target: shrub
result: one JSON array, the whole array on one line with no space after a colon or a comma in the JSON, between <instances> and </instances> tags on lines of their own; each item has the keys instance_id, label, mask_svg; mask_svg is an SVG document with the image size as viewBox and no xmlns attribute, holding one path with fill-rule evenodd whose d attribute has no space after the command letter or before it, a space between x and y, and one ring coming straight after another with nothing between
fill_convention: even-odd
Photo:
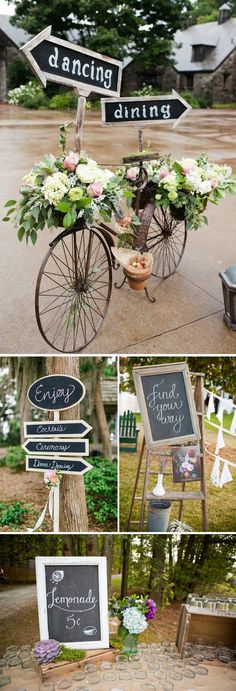
<instances>
[{"instance_id":1,"label":"shrub","mask_svg":"<svg viewBox=\"0 0 236 691\"><path fill-rule=\"evenodd\" d=\"M156 89L153 88L152 85L150 85L144 84L140 89L132 91L130 94L130 96L144 97L145 96L152 96L162 93Z\"/></svg>"},{"instance_id":2,"label":"shrub","mask_svg":"<svg viewBox=\"0 0 236 691\"><path fill-rule=\"evenodd\" d=\"M112 520L117 518L117 504L116 500L117 492L117 464L115 461L111 462L107 460L96 457L97 458L91 458L91 465L93 465L93 470L92 470L84 476L85 481L87 504L89 510L100 524L104 523L107 519Z\"/></svg>"},{"instance_id":3,"label":"shrub","mask_svg":"<svg viewBox=\"0 0 236 691\"><path fill-rule=\"evenodd\" d=\"M13 446L20 445L20 423L18 419L14 419L10 421L10 428L7 437L3 437L2 433L1 435L0 433L0 447Z\"/></svg>"},{"instance_id":4,"label":"shrub","mask_svg":"<svg viewBox=\"0 0 236 691\"><path fill-rule=\"evenodd\" d=\"M9 103L13 105L20 105L26 107L26 108L37 109L45 107L48 105L48 99L44 92L42 87L35 81L31 79L27 84L23 84L17 88L9 91L8 95Z\"/></svg>"},{"instance_id":5,"label":"shrub","mask_svg":"<svg viewBox=\"0 0 236 691\"><path fill-rule=\"evenodd\" d=\"M29 508L23 506L23 502L17 501L14 503L9 505L6 503L0 503L0 526L10 525L14 527L18 527L24 517L31 512Z\"/></svg>"},{"instance_id":6,"label":"shrub","mask_svg":"<svg viewBox=\"0 0 236 691\"><path fill-rule=\"evenodd\" d=\"M189 104L192 108L199 108L201 107L200 103L199 98L195 96L192 92L187 91L183 91L181 92L180 93L181 97L185 99Z\"/></svg>"},{"instance_id":7,"label":"shrub","mask_svg":"<svg viewBox=\"0 0 236 691\"><path fill-rule=\"evenodd\" d=\"M5 456L2 460L2 465L7 465L5 466L9 467L12 472L18 472L23 469L24 469L25 457L25 451L19 446L9 446L7 450L7 452Z\"/></svg>"},{"instance_id":8,"label":"shrub","mask_svg":"<svg viewBox=\"0 0 236 691\"><path fill-rule=\"evenodd\" d=\"M70 90L63 93L61 93L57 94L52 97L49 103L49 107L50 109L59 110L76 109L77 105L78 97L74 91Z\"/></svg>"}]
</instances>

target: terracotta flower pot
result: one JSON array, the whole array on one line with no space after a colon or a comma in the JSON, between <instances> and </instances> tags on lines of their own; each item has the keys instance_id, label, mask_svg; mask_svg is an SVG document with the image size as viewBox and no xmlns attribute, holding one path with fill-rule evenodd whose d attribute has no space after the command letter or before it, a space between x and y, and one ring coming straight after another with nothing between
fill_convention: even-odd
<instances>
[{"instance_id":1,"label":"terracotta flower pot","mask_svg":"<svg viewBox=\"0 0 236 691\"><path fill-rule=\"evenodd\" d=\"M147 281L151 276L153 261L153 256L149 253L144 253L143 255L139 254L133 255L129 262L123 269L124 275L127 277L130 288L136 291L142 290L145 288ZM145 268L142 268L134 266L134 262L139 263L143 259L145 260L146 264Z\"/></svg>"}]
</instances>

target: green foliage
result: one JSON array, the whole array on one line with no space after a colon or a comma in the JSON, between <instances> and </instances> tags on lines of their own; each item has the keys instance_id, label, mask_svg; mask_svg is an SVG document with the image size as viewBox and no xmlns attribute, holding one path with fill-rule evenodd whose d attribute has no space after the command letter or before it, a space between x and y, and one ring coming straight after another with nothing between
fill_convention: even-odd
<instances>
[{"instance_id":1,"label":"green foliage","mask_svg":"<svg viewBox=\"0 0 236 691\"><path fill-rule=\"evenodd\" d=\"M84 476L86 491L87 504L89 510L99 523L103 523L107 520L117 519L117 464L115 461L111 462L105 459L97 458L91 458L90 461L93 468L91 471Z\"/></svg>"},{"instance_id":2,"label":"green foliage","mask_svg":"<svg viewBox=\"0 0 236 691\"><path fill-rule=\"evenodd\" d=\"M167 5L165 0L136 0L126 0L122 3L118 0L66 0L58 0L50 3L46 0L40 0L40 3L29 0L17 0L15 7L15 16L12 21L33 35L37 34L45 26L52 25L54 34L66 39L68 30L75 34L74 41L85 47L120 59L130 53L143 52L146 65L152 65L160 64L169 59L171 52L171 41L176 30L182 26L188 10L191 6L189 0L173 0Z\"/></svg>"},{"instance_id":3,"label":"green foliage","mask_svg":"<svg viewBox=\"0 0 236 691\"><path fill-rule=\"evenodd\" d=\"M222 4L222 0L196 0L192 5L190 10L189 15L193 24L199 23L199 24L216 21L218 20L219 9ZM231 0L230 4L231 8L231 12L232 16L236 16L236 0Z\"/></svg>"},{"instance_id":4,"label":"green foliage","mask_svg":"<svg viewBox=\"0 0 236 691\"><path fill-rule=\"evenodd\" d=\"M86 654L84 651L80 650L73 649L62 644L61 645L61 654L55 658L52 662L56 664L59 662L66 661L79 661L83 660L86 656Z\"/></svg>"},{"instance_id":5,"label":"green foliage","mask_svg":"<svg viewBox=\"0 0 236 691\"><path fill-rule=\"evenodd\" d=\"M6 456L3 458L4 464L7 467L13 472L19 472L19 471L24 469L25 457L25 451L20 447L22 446L8 446Z\"/></svg>"},{"instance_id":6,"label":"green foliage","mask_svg":"<svg viewBox=\"0 0 236 691\"><path fill-rule=\"evenodd\" d=\"M78 97L75 92L76 91L71 90L67 90L69 91L59 93L53 96L50 101L49 104L49 108L55 110L63 110L76 109L77 107Z\"/></svg>"},{"instance_id":7,"label":"green foliage","mask_svg":"<svg viewBox=\"0 0 236 691\"><path fill-rule=\"evenodd\" d=\"M26 62L23 58L19 56L12 59L8 66L8 83L10 89L14 89L30 81L32 77L32 72L30 68Z\"/></svg>"},{"instance_id":8,"label":"green foliage","mask_svg":"<svg viewBox=\"0 0 236 691\"><path fill-rule=\"evenodd\" d=\"M20 444L20 423L18 419L13 419L9 421L10 427L9 433L8 434L6 438L4 438L0 433L0 447L13 446L21 445ZM5 465L5 461L4 464L2 465Z\"/></svg>"},{"instance_id":9,"label":"green foliage","mask_svg":"<svg viewBox=\"0 0 236 691\"><path fill-rule=\"evenodd\" d=\"M22 501L17 501L9 505L5 502L0 504L0 525L5 526L9 525L13 527L13 528L17 528L25 517L30 513L31 509L24 506Z\"/></svg>"},{"instance_id":10,"label":"green foliage","mask_svg":"<svg viewBox=\"0 0 236 691\"><path fill-rule=\"evenodd\" d=\"M48 104L48 99L42 87L34 79L25 84L22 84L18 87L9 91L8 96L10 104L15 105L20 105L27 108L32 109L45 108Z\"/></svg>"}]
</instances>

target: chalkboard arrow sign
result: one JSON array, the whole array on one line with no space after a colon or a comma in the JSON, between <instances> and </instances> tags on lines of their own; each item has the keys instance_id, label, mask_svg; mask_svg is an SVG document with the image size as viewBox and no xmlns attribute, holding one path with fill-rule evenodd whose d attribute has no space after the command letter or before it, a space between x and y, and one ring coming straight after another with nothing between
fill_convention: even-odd
<instances>
[{"instance_id":1,"label":"chalkboard arrow sign","mask_svg":"<svg viewBox=\"0 0 236 691\"><path fill-rule=\"evenodd\" d=\"M102 124L120 125L126 123L137 125L141 124L172 123L176 126L185 115L191 110L191 106L176 92L172 89L172 94L166 96L118 98L106 99L101 99L102 109Z\"/></svg>"},{"instance_id":2,"label":"chalkboard arrow sign","mask_svg":"<svg viewBox=\"0 0 236 691\"><path fill-rule=\"evenodd\" d=\"M26 470L29 471L43 472L46 470L60 470L62 474L66 474L83 475L94 467L82 458L76 459L67 457L53 458L49 456L41 456L39 454L35 455L30 455L26 457Z\"/></svg>"},{"instance_id":3,"label":"chalkboard arrow sign","mask_svg":"<svg viewBox=\"0 0 236 691\"><path fill-rule=\"evenodd\" d=\"M82 454L83 455L89 455L89 443L88 439L74 440L64 439L66 440L56 439L57 440L49 439L35 439L28 439L23 445L22 443L22 448L28 453L36 453L37 455L46 454L50 455L61 454L65 456L67 455L74 456Z\"/></svg>"},{"instance_id":4,"label":"chalkboard arrow sign","mask_svg":"<svg viewBox=\"0 0 236 691\"><path fill-rule=\"evenodd\" d=\"M91 91L103 94L108 94L112 96L119 96L121 83L122 69L122 63L117 60L89 50L72 43L51 35L51 26L50 25L20 48L28 60L33 70L43 86L46 86L48 80L77 88L80 94L87 96Z\"/></svg>"},{"instance_id":5,"label":"chalkboard arrow sign","mask_svg":"<svg viewBox=\"0 0 236 691\"><path fill-rule=\"evenodd\" d=\"M38 437L49 438L57 436L61 438L65 438L69 437L72 438L83 437L93 428L86 421L82 420L64 421L57 422L44 421L36 422L28 422L24 423L24 436L28 438L33 437Z\"/></svg>"},{"instance_id":6,"label":"chalkboard arrow sign","mask_svg":"<svg viewBox=\"0 0 236 691\"><path fill-rule=\"evenodd\" d=\"M85 394L85 388L82 382L76 378L66 375L56 374L58 375L49 375L36 380L30 387L27 394L29 401L36 407L45 410L56 411L73 407L81 401Z\"/></svg>"}]
</instances>

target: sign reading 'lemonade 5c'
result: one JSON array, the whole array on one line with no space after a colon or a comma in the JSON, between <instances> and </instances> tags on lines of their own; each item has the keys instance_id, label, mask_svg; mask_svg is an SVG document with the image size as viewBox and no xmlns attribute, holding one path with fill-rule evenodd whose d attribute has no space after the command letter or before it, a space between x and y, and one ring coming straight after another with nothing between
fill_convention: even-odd
<instances>
[{"instance_id":1,"label":"sign reading 'lemonade 5c'","mask_svg":"<svg viewBox=\"0 0 236 691\"><path fill-rule=\"evenodd\" d=\"M27 394L29 400L34 406L43 410L49 410L53 411L67 409L72 407L80 402L83 398L85 394L85 389L83 383L79 380L77 378L66 375L61 375L50 375L36 380L30 387Z\"/></svg>"},{"instance_id":2,"label":"sign reading 'lemonade 5c'","mask_svg":"<svg viewBox=\"0 0 236 691\"><path fill-rule=\"evenodd\" d=\"M37 557L36 562L37 590L40 632L41 639L54 639L71 647L84 649L109 648L108 621L107 585L106 570L106 558L102 557L54 557Z\"/></svg>"}]
</instances>

